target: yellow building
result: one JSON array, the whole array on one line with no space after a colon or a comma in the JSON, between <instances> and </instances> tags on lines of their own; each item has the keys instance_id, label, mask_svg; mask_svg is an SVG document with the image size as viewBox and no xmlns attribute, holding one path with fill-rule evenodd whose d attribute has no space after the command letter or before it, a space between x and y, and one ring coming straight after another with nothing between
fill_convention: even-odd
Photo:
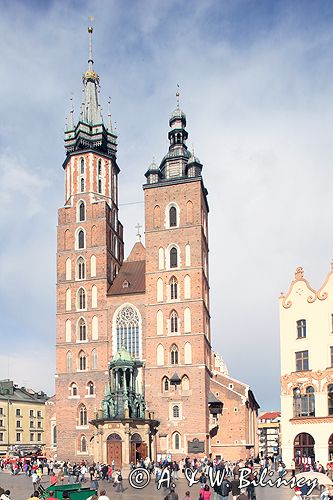
<instances>
[{"instance_id":1,"label":"yellow building","mask_svg":"<svg viewBox=\"0 0 333 500\"><path fill-rule=\"evenodd\" d=\"M9 451L16 452L23 454L36 451L41 448L45 442L45 403L49 397L43 392L35 392L24 387L19 388L12 380L0 380L0 455L6 455Z\"/></svg>"},{"instance_id":2,"label":"yellow building","mask_svg":"<svg viewBox=\"0 0 333 500\"><path fill-rule=\"evenodd\" d=\"M280 294L280 334L281 356L281 414L282 456L287 468L291 468L291 462L294 458L296 465L309 464L318 461L325 466L328 460L333 460L333 263L331 269L323 285L319 290L315 290L304 277L304 270L300 267L296 268L295 278L291 283L287 294Z\"/></svg>"}]
</instances>

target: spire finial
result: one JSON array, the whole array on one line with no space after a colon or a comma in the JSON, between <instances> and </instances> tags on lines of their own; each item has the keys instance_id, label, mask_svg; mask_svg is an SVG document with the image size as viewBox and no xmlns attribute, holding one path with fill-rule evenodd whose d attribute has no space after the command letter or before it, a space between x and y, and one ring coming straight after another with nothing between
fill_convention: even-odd
<instances>
[{"instance_id":1,"label":"spire finial","mask_svg":"<svg viewBox=\"0 0 333 500\"><path fill-rule=\"evenodd\" d=\"M113 129L112 125L111 112L111 98L109 95L108 102L108 114L109 122L109 126L108 128L110 133L112 133Z\"/></svg>"},{"instance_id":2,"label":"spire finial","mask_svg":"<svg viewBox=\"0 0 333 500\"><path fill-rule=\"evenodd\" d=\"M141 242L141 237L140 230L142 226L141 224L140 226L139 222L135 227L137 230L136 238L137 242Z\"/></svg>"},{"instance_id":3,"label":"spire finial","mask_svg":"<svg viewBox=\"0 0 333 500\"><path fill-rule=\"evenodd\" d=\"M91 16L88 18L92 25L88 26L89 42L89 56L88 61L89 63L93 63L92 50L92 39L93 29L92 22L94 21L94 17Z\"/></svg>"},{"instance_id":4,"label":"spire finial","mask_svg":"<svg viewBox=\"0 0 333 500\"><path fill-rule=\"evenodd\" d=\"M178 83L177 85L176 97L177 103L177 109L179 109L180 105L179 107L180 95L180 90L179 92L180 87Z\"/></svg>"},{"instance_id":5,"label":"spire finial","mask_svg":"<svg viewBox=\"0 0 333 500\"><path fill-rule=\"evenodd\" d=\"M74 130L74 109L73 98L73 94L71 94L70 101L70 107L69 124L69 130Z\"/></svg>"}]
</instances>

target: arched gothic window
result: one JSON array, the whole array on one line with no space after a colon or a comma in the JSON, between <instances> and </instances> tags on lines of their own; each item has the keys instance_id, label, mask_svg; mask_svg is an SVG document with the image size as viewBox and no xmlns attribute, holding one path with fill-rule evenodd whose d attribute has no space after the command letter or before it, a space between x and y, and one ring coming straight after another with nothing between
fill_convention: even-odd
<instances>
[{"instance_id":1,"label":"arched gothic window","mask_svg":"<svg viewBox=\"0 0 333 500\"><path fill-rule=\"evenodd\" d=\"M78 394L78 390L77 385L73 382L70 387L70 395L73 396L77 396Z\"/></svg>"},{"instance_id":2,"label":"arched gothic window","mask_svg":"<svg viewBox=\"0 0 333 500\"><path fill-rule=\"evenodd\" d=\"M85 221L85 205L83 201L82 201L79 206L79 221Z\"/></svg>"},{"instance_id":3,"label":"arched gothic window","mask_svg":"<svg viewBox=\"0 0 333 500\"><path fill-rule=\"evenodd\" d=\"M98 193L101 194L102 192L102 181L100 178L98 181Z\"/></svg>"},{"instance_id":4,"label":"arched gothic window","mask_svg":"<svg viewBox=\"0 0 333 500\"><path fill-rule=\"evenodd\" d=\"M181 449L180 448L180 434L178 433L174 433L173 438L174 449L177 450Z\"/></svg>"},{"instance_id":5,"label":"arched gothic window","mask_svg":"<svg viewBox=\"0 0 333 500\"><path fill-rule=\"evenodd\" d=\"M98 161L98 176L101 176L102 165L101 160L100 158Z\"/></svg>"},{"instance_id":6,"label":"arched gothic window","mask_svg":"<svg viewBox=\"0 0 333 500\"><path fill-rule=\"evenodd\" d=\"M116 345L118 350L123 346L135 357L139 358L139 352L140 340L139 335L140 321L139 316L136 310L130 305L126 305L117 313L116 322Z\"/></svg>"},{"instance_id":7,"label":"arched gothic window","mask_svg":"<svg viewBox=\"0 0 333 500\"><path fill-rule=\"evenodd\" d=\"M177 346L174 344L171 348L170 354L171 364L172 365L178 365L179 361L179 352Z\"/></svg>"},{"instance_id":8,"label":"arched gothic window","mask_svg":"<svg viewBox=\"0 0 333 500\"><path fill-rule=\"evenodd\" d=\"M78 365L79 371L86 371L87 369L87 358L85 353L83 352L85 351L80 351L79 356L79 367Z\"/></svg>"},{"instance_id":9,"label":"arched gothic window","mask_svg":"<svg viewBox=\"0 0 333 500\"><path fill-rule=\"evenodd\" d=\"M178 254L177 249L176 247L172 247L170 251L170 268L176 268L178 265Z\"/></svg>"},{"instance_id":10,"label":"arched gothic window","mask_svg":"<svg viewBox=\"0 0 333 500\"><path fill-rule=\"evenodd\" d=\"M166 377L165 376L162 380L162 391L164 392L168 392L169 390L169 379Z\"/></svg>"},{"instance_id":11,"label":"arched gothic window","mask_svg":"<svg viewBox=\"0 0 333 500\"><path fill-rule=\"evenodd\" d=\"M83 453L86 453L87 451L87 441L85 436L82 436L81 439L80 447L80 451Z\"/></svg>"},{"instance_id":12,"label":"arched gothic window","mask_svg":"<svg viewBox=\"0 0 333 500\"><path fill-rule=\"evenodd\" d=\"M173 406L172 413L173 411L173 418L179 418L180 416L180 412L179 407L180 406L177 405Z\"/></svg>"},{"instance_id":13,"label":"arched gothic window","mask_svg":"<svg viewBox=\"0 0 333 500\"><path fill-rule=\"evenodd\" d=\"M93 395L95 394L95 390L94 383L90 381L89 383L88 381L87 387L88 395Z\"/></svg>"},{"instance_id":14,"label":"arched gothic window","mask_svg":"<svg viewBox=\"0 0 333 500\"><path fill-rule=\"evenodd\" d=\"M85 290L82 288L80 288L78 292L78 309L81 310L82 310L86 308L86 297Z\"/></svg>"},{"instance_id":15,"label":"arched gothic window","mask_svg":"<svg viewBox=\"0 0 333 500\"><path fill-rule=\"evenodd\" d=\"M175 300L178 299L178 281L173 275L169 282L170 286L170 298L171 300Z\"/></svg>"},{"instance_id":16,"label":"arched gothic window","mask_svg":"<svg viewBox=\"0 0 333 500\"><path fill-rule=\"evenodd\" d=\"M85 279L85 261L83 257L80 257L77 262L77 273L78 279Z\"/></svg>"},{"instance_id":17,"label":"arched gothic window","mask_svg":"<svg viewBox=\"0 0 333 500\"><path fill-rule=\"evenodd\" d=\"M80 165L80 173L83 174L84 174L85 170L85 167L84 160L85 159L81 158Z\"/></svg>"},{"instance_id":18,"label":"arched gothic window","mask_svg":"<svg viewBox=\"0 0 333 500\"><path fill-rule=\"evenodd\" d=\"M82 317L79 321L78 327L79 331L78 333L79 333L78 337L79 341L86 341L87 339L86 328L86 324L84 319Z\"/></svg>"},{"instance_id":19,"label":"arched gothic window","mask_svg":"<svg viewBox=\"0 0 333 500\"><path fill-rule=\"evenodd\" d=\"M71 351L68 351L66 357L66 370L68 373L72 372L72 355Z\"/></svg>"},{"instance_id":20,"label":"arched gothic window","mask_svg":"<svg viewBox=\"0 0 333 500\"><path fill-rule=\"evenodd\" d=\"M85 185L84 178L81 178L80 183L80 189L81 193L83 193L85 189Z\"/></svg>"},{"instance_id":21,"label":"arched gothic window","mask_svg":"<svg viewBox=\"0 0 333 500\"><path fill-rule=\"evenodd\" d=\"M79 409L79 425L82 426L87 425L87 410L85 406L86 405L81 405Z\"/></svg>"},{"instance_id":22,"label":"arched gothic window","mask_svg":"<svg viewBox=\"0 0 333 500\"><path fill-rule=\"evenodd\" d=\"M176 312L177 311L172 311L170 317L170 327L171 333L178 333L178 326L179 328L178 321L178 316Z\"/></svg>"},{"instance_id":23,"label":"arched gothic window","mask_svg":"<svg viewBox=\"0 0 333 500\"><path fill-rule=\"evenodd\" d=\"M53 428L52 437L52 445L55 446L56 446L57 442L57 437L56 424Z\"/></svg>"},{"instance_id":24,"label":"arched gothic window","mask_svg":"<svg viewBox=\"0 0 333 500\"><path fill-rule=\"evenodd\" d=\"M85 246L85 238L84 231L81 229L78 233L78 247L79 249L83 249Z\"/></svg>"},{"instance_id":25,"label":"arched gothic window","mask_svg":"<svg viewBox=\"0 0 333 500\"><path fill-rule=\"evenodd\" d=\"M172 206L169 211L169 227L176 227L177 225L177 211L176 207Z\"/></svg>"}]
</instances>

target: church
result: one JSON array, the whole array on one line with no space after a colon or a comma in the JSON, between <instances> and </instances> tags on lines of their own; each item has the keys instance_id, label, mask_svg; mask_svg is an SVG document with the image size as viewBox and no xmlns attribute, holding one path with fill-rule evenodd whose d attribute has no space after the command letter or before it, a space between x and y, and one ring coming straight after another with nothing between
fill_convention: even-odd
<instances>
[{"instance_id":1,"label":"church","mask_svg":"<svg viewBox=\"0 0 333 500\"><path fill-rule=\"evenodd\" d=\"M65 181L65 204L58 212L57 245L57 307L55 396L48 401L45 449L48 456L62 460L112 462L124 467L140 458L160 459L166 457L177 460L186 456L207 456L234 459L256 456L258 451L257 414L259 406L249 386L230 377L221 356L213 352L210 324L208 221L209 207L203 177L203 165L198 158L189 152L186 142L188 137L186 116L178 104L169 119L169 148L159 164L153 162L146 171L144 184L145 240L143 245L139 231L135 245L125 260L123 227L119 218L119 199L121 195L120 169L117 163L117 136L112 125L110 113L105 126L99 101L99 75L95 72L92 51L92 30L90 26L88 67L83 76L84 98L77 120L71 110L65 135L66 156L63 166Z\"/></svg>"}]
</instances>

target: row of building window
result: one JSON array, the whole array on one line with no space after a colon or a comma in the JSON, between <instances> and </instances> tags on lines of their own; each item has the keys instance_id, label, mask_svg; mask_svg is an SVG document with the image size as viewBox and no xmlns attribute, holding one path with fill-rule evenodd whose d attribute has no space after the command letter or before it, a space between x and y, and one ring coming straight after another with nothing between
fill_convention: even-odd
<instances>
[{"instance_id":1,"label":"row of building window","mask_svg":"<svg viewBox=\"0 0 333 500\"><path fill-rule=\"evenodd\" d=\"M179 207L176 203L172 202L167 206L165 210L164 222L162 225L161 215L161 209L159 205L155 205L153 212L153 226L156 230L163 226L167 229L176 228L180 226L181 216L180 218L181 212ZM189 200L186 204L185 217L185 221L184 221L186 225L193 224L193 203Z\"/></svg>"},{"instance_id":2,"label":"row of building window","mask_svg":"<svg viewBox=\"0 0 333 500\"><path fill-rule=\"evenodd\" d=\"M157 366L164 366L165 364L170 365L176 365L181 364L179 349L177 345L175 344L172 345L169 350L165 349L163 345L159 344L157 348L156 354ZM186 342L184 346L184 355L183 360L184 364L192 364L192 347L190 342Z\"/></svg>"},{"instance_id":3,"label":"row of building window","mask_svg":"<svg viewBox=\"0 0 333 500\"><path fill-rule=\"evenodd\" d=\"M304 394L302 394L299 387L293 388L293 399L294 417L315 417L315 391L312 386L308 386ZM333 384L329 384L327 388L328 415L333 417Z\"/></svg>"},{"instance_id":4,"label":"row of building window","mask_svg":"<svg viewBox=\"0 0 333 500\"><path fill-rule=\"evenodd\" d=\"M76 266L75 279L79 280L83 280L87 278L87 270L86 261L84 257L80 256L76 261ZM67 258L65 265L65 274L66 280L72 280L72 262L70 258ZM92 255L90 259L90 277L96 277L97 272L96 261L96 256Z\"/></svg>"},{"instance_id":5,"label":"row of building window","mask_svg":"<svg viewBox=\"0 0 333 500\"><path fill-rule=\"evenodd\" d=\"M76 323L76 337L75 335L76 342L84 342L88 340L87 325L86 320L81 316ZM98 317L94 316L92 319L91 328L91 340L98 340L99 332L99 326ZM72 322L68 319L65 324L65 342L72 342Z\"/></svg>"},{"instance_id":6,"label":"row of building window","mask_svg":"<svg viewBox=\"0 0 333 500\"><path fill-rule=\"evenodd\" d=\"M31 409L30 408L29 413L30 418L34 417L37 415L37 418L43 418L41 410L37 410L37 413L36 410ZM15 411L16 418L17 417L22 417L22 411L20 408L16 408ZM0 415L4 415L4 408L2 407L0 407ZM36 415L35 414L36 412Z\"/></svg>"},{"instance_id":7,"label":"row of building window","mask_svg":"<svg viewBox=\"0 0 333 500\"><path fill-rule=\"evenodd\" d=\"M88 371L89 367L88 356L82 349L77 356L76 371ZM73 356L71 351L68 351L66 355L66 372L70 373L73 372ZM91 350L91 370L95 370L98 369L98 358L96 349Z\"/></svg>"},{"instance_id":8,"label":"row of building window","mask_svg":"<svg viewBox=\"0 0 333 500\"><path fill-rule=\"evenodd\" d=\"M305 371L310 369L309 366L309 353L308 349L303 351L299 351L295 353L295 359L296 371ZM330 346L330 353L329 351L330 359L330 367L333 367L333 346Z\"/></svg>"},{"instance_id":9,"label":"row of building window","mask_svg":"<svg viewBox=\"0 0 333 500\"><path fill-rule=\"evenodd\" d=\"M23 423L21 420L17 420L16 423L16 428L21 429L23 428ZM38 429L42 429L43 428L41 420L37 422L37 427ZM30 428L34 428L35 427L35 423L34 421L30 421L29 426ZM2 419L0 419L0 428L4 427L4 420Z\"/></svg>"},{"instance_id":10,"label":"row of building window","mask_svg":"<svg viewBox=\"0 0 333 500\"><path fill-rule=\"evenodd\" d=\"M82 286L77 290L76 297L76 310L86 310L88 305L87 302L87 295L86 291ZM97 286L93 285L91 288L91 308L97 308L98 294ZM72 292L70 288L66 289L66 299L65 306L67 311L70 311L72 308Z\"/></svg>"},{"instance_id":11,"label":"row of building window","mask_svg":"<svg viewBox=\"0 0 333 500\"><path fill-rule=\"evenodd\" d=\"M308 337L307 336L307 326L306 319L300 319L296 321L297 338L299 339ZM331 316L331 327L333 333L333 313Z\"/></svg>"},{"instance_id":12,"label":"row of building window","mask_svg":"<svg viewBox=\"0 0 333 500\"><path fill-rule=\"evenodd\" d=\"M80 191L82 194L85 190L85 173L86 175L85 168L85 163L84 158L81 158L80 163ZM102 194L102 184L103 186L102 177L102 162L100 158L98 161L98 167L97 171L98 175L98 193Z\"/></svg>"},{"instance_id":13,"label":"row of building window","mask_svg":"<svg viewBox=\"0 0 333 500\"><path fill-rule=\"evenodd\" d=\"M16 435L16 442L18 443L22 442L22 434L21 432L17 432ZM41 433L37 433L37 442L40 443L42 442L42 435ZM31 442L35 442L35 433L30 433L30 440ZM2 432L0 432L0 443L4 442L4 433Z\"/></svg>"},{"instance_id":14,"label":"row of building window","mask_svg":"<svg viewBox=\"0 0 333 500\"><path fill-rule=\"evenodd\" d=\"M181 333L181 323L178 314L176 310L172 310L168 317L167 324L167 334L177 334ZM184 333L191 333L191 311L188 307L184 309L184 316L183 329ZM163 313L160 309L157 313L157 335L163 335L165 331L164 328L164 317Z\"/></svg>"},{"instance_id":15,"label":"row of building window","mask_svg":"<svg viewBox=\"0 0 333 500\"><path fill-rule=\"evenodd\" d=\"M73 382L74 383L71 383L69 387L70 395L72 397L78 396L79 394L78 388L77 384ZM95 386L93 382L91 381L87 384L86 388L88 397L89 396L91 396L95 395Z\"/></svg>"}]
</instances>

